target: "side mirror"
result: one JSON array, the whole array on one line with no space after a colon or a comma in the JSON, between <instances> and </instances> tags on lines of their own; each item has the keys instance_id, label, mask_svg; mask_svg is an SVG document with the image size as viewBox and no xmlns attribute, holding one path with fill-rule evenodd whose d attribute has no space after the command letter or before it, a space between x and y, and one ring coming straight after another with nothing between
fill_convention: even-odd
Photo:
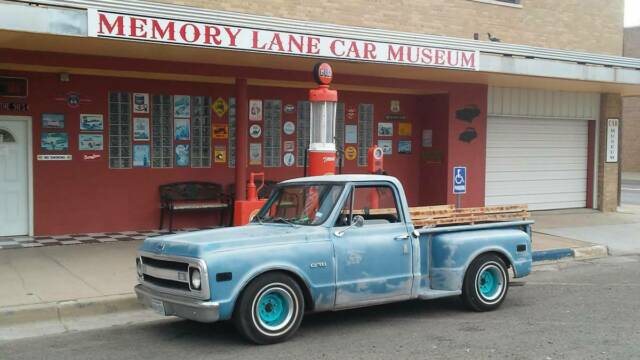
<instances>
[{"instance_id":1,"label":"side mirror","mask_svg":"<svg viewBox=\"0 0 640 360\"><path fill-rule=\"evenodd\" d=\"M354 227L359 228L363 227L364 223L364 219L361 215L357 215L353 217L351 225L342 230L338 231L337 231L333 234L338 237L342 237L346 231Z\"/></svg>"}]
</instances>

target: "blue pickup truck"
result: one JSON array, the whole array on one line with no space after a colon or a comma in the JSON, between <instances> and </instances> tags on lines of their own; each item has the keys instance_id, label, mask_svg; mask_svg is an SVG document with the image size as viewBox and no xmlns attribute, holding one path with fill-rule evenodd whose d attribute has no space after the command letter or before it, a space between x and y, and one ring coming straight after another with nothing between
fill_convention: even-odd
<instances>
[{"instance_id":1,"label":"blue pickup truck","mask_svg":"<svg viewBox=\"0 0 640 360\"><path fill-rule=\"evenodd\" d=\"M474 311L493 311L504 301L509 285L509 267L517 278L529 275L532 266L530 221L512 221L452 226L415 228L402 186L395 177L376 175L334 175L293 179L279 183L265 204L249 225L153 237L145 240L136 259L139 283L135 288L139 301L163 315L171 315L202 322L212 322L231 319L242 334L251 341L261 344L280 342L291 337L299 327L305 313L339 310L413 299L431 299L460 295L467 306Z\"/></svg>"}]
</instances>

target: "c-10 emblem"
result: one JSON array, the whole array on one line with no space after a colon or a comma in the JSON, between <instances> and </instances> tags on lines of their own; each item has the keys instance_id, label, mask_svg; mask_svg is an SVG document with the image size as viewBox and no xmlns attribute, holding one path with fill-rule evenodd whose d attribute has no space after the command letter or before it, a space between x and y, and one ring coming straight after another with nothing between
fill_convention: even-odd
<instances>
[{"instance_id":1,"label":"c-10 emblem","mask_svg":"<svg viewBox=\"0 0 640 360\"><path fill-rule=\"evenodd\" d=\"M325 262L314 262L316 263L311 263L310 266L312 268L316 268L327 267L327 263Z\"/></svg>"}]
</instances>

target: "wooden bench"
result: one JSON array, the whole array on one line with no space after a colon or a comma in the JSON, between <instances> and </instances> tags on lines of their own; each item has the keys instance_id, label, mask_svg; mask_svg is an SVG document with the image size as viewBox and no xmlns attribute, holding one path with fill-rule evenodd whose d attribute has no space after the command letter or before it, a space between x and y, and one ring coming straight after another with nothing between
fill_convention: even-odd
<instances>
[{"instance_id":1,"label":"wooden bench","mask_svg":"<svg viewBox=\"0 0 640 360\"><path fill-rule=\"evenodd\" d=\"M227 195L223 193L221 184L205 182L179 182L162 185L159 188L161 202L160 229L163 229L164 217L166 211L169 217L169 231L172 232L173 218L174 213L179 212L203 212L208 211L220 213L220 225L223 226L224 214L226 213L229 220L229 225L231 225L232 217L232 199Z\"/></svg>"}]
</instances>

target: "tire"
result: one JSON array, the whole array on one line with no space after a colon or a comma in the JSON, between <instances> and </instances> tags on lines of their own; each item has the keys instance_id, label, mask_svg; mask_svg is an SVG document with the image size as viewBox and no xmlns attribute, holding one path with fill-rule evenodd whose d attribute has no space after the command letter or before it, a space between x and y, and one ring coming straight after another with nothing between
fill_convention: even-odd
<instances>
[{"instance_id":1,"label":"tire","mask_svg":"<svg viewBox=\"0 0 640 360\"><path fill-rule=\"evenodd\" d=\"M297 282L287 275L275 272L265 274L252 281L242 292L236 304L233 319L238 331L249 340L258 344L273 344L287 340L296 332L302 320L305 308L304 297L301 289Z\"/></svg>"},{"instance_id":2,"label":"tire","mask_svg":"<svg viewBox=\"0 0 640 360\"><path fill-rule=\"evenodd\" d=\"M507 268L504 262L499 256L490 253L481 255L472 261L465 275L462 292L462 298L466 306L471 309L478 312L491 311L497 309L502 303L507 295L509 280Z\"/></svg>"}]
</instances>

